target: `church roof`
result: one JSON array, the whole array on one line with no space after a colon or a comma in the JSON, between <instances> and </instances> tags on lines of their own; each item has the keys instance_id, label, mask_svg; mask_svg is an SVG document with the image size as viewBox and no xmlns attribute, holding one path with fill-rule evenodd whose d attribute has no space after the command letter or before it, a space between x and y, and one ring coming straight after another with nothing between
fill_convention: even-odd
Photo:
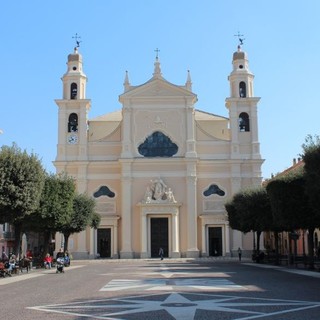
<instances>
[{"instance_id":1,"label":"church roof","mask_svg":"<svg viewBox=\"0 0 320 320\"><path fill-rule=\"evenodd\" d=\"M196 109L195 112L195 120L210 121L223 121L228 120L228 118L211 113ZM90 121L96 121L94 122L103 121L101 122L108 121L121 121L122 119L122 110L116 110L116 111L102 115L98 116L94 118L90 119Z\"/></svg>"},{"instance_id":2,"label":"church roof","mask_svg":"<svg viewBox=\"0 0 320 320\"><path fill-rule=\"evenodd\" d=\"M195 120L204 120L219 121L224 120L222 121L228 120L228 118L211 113L196 109L195 112Z\"/></svg>"},{"instance_id":3,"label":"church roof","mask_svg":"<svg viewBox=\"0 0 320 320\"><path fill-rule=\"evenodd\" d=\"M122 111L120 110L118 110L116 111L102 115L99 116L94 118L90 119L90 121L121 121L122 119Z\"/></svg>"}]
</instances>

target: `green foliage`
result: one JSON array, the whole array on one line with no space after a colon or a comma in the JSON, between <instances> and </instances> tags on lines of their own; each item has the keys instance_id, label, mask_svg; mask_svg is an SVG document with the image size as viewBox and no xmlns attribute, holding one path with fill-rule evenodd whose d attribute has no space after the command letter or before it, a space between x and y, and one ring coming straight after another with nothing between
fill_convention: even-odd
<instances>
[{"instance_id":1,"label":"green foliage","mask_svg":"<svg viewBox=\"0 0 320 320\"><path fill-rule=\"evenodd\" d=\"M60 230L64 235L65 241L64 246L64 250L67 251L68 249L68 240L70 235L74 233L80 232L86 229L87 226L98 227L100 221L100 217L95 211L95 202L92 198L85 194L77 194L73 200L73 208L70 222L63 225Z\"/></svg>"},{"instance_id":2,"label":"green foliage","mask_svg":"<svg viewBox=\"0 0 320 320\"><path fill-rule=\"evenodd\" d=\"M91 220L90 227L96 229L99 227L101 221L101 217L98 213L94 212L92 215Z\"/></svg>"},{"instance_id":3,"label":"green foliage","mask_svg":"<svg viewBox=\"0 0 320 320\"><path fill-rule=\"evenodd\" d=\"M227 211L229 224L232 229L238 230L240 231L241 229L240 218L238 217L236 208L234 198L233 199L225 203L225 207L226 211Z\"/></svg>"},{"instance_id":4,"label":"green foliage","mask_svg":"<svg viewBox=\"0 0 320 320\"><path fill-rule=\"evenodd\" d=\"M312 152L320 147L320 137L317 135L312 136L310 134L306 136L305 141L302 145L303 152L302 157L304 157L306 153Z\"/></svg>"},{"instance_id":5,"label":"green foliage","mask_svg":"<svg viewBox=\"0 0 320 320\"><path fill-rule=\"evenodd\" d=\"M22 151L15 143L11 147L7 146L2 146L0 153L0 221L14 224L19 223L25 216L30 214L38 208L41 194L44 184L45 173L41 163L37 156L33 153L29 155L26 151Z\"/></svg>"},{"instance_id":6,"label":"green foliage","mask_svg":"<svg viewBox=\"0 0 320 320\"><path fill-rule=\"evenodd\" d=\"M252 231L266 231L271 229L273 225L272 221L272 217L270 204L268 196L265 189L261 187L262 188L254 188L240 191L234 195L231 201L227 202L225 206L228 213L228 217L231 228L241 231L245 233Z\"/></svg>"},{"instance_id":7,"label":"green foliage","mask_svg":"<svg viewBox=\"0 0 320 320\"><path fill-rule=\"evenodd\" d=\"M85 194L77 194L73 200L73 209L70 222L62 226L61 230L63 233L67 233L71 234L83 231L87 226L91 225L93 216L95 218L95 200Z\"/></svg>"},{"instance_id":8,"label":"green foliage","mask_svg":"<svg viewBox=\"0 0 320 320\"><path fill-rule=\"evenodd\" d=\"M313 217L314 227L320 227L320 165L320 140L319 136L315 136L313 139L310 135L306 138L306 142L303 146L304 151L303 158L305 165L304 164L305 187L306 194L308 195L309 203L313 211L314 215Z\"/></svg>"},{"instance_id":9,"label":"green foliage","mask_svg":"<svg viewBox=\"0 0 320 320\"><path fill-rule=\"evenodd\" d=\"M301 228L306 230L312 223L312 211L308 203L308 198L305 192L305 179L303 170L292 171L291 173L275 179L269 182L266 188L271 201L271 206L274 219L277 223L278 229L285 231L290 231Z\"/></svg>"},{"instance_id":10,"label":"green foliage","mask_svg":"<svg viewBox=\"0 0 320 320\"><path fill-rule=\"evenodd\" d=\"M46 229L52 231L60 231L66 225L70 223L72 217L73 209L73 202L75 195L75 186L74 179L64 174L56 175L51 174L46 177L45 181L45 185L42 194L40 204L39 214Z\"/></svg>"}]
</instances>

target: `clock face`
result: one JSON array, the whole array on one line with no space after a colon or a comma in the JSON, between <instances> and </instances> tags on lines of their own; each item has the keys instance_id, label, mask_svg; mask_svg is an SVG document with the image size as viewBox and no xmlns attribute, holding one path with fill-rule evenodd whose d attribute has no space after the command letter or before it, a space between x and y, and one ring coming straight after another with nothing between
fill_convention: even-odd
<instances>
[{"instance_id":1,"label":"clock face","mask_svg":"<svg viewBox=\"0 0 320 320\"><path fill-rule=\"evenodd\" d=\"M68 143L71 144L76 144L78 141L78 136L75 134L71 134L73 135L69 135L68 138Z\"/></svg>"}]
</instances>

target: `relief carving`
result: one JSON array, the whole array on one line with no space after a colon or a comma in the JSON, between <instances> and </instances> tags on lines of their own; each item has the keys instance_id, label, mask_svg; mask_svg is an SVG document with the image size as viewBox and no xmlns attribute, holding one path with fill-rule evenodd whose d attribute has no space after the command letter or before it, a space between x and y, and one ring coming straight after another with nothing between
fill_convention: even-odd
<instances>
[{"instance_id":1,"label":"relief carving","mask_svg":"<svg viewBox=\"0 0 320 320\"><path fill-rule=\"evenodd\" d=\"M143 202L146 203L176 203L176 201L174 197L172 189L168 187L167 186L160 178L158 178L154 180L151 180L151 185L147 187L144 198Z\"/></svg>"}]
</instances>

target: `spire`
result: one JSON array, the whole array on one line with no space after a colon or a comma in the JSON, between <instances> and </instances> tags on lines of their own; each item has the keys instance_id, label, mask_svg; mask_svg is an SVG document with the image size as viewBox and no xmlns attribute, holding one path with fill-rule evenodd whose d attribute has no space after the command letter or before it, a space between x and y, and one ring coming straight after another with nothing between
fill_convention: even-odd
<instances>
[{"instance_id":1,"label":"spire","mask_svg":"<svg viewBox=\"0 0 320 320\"><path fill-rule=\"evenodd\" d=\"M160 63L158 57L156 57L156 60L154 64L154 70L153 77L156 78L162 78L161 68L160 67Z\"/></svg>"},{"instance_id":2,"label":"spire","mask_svg":"<svg viewBox=\"0 0 320 320\"><path fill-rule=\"evenodd\" d=\"M158 49L154 50L156 53L156 59L154 65L154 70L153 77L156 78L162 78L162 76L158 54L161 51L157 48Z\"/></svg>"},{"instance_id":3,"label":"spire","mask_svg":"<svg viewBox=\"0 0 320 320\"><path fill-rule=\"evenodd\" d=\"M126 71L125 77L123 85L124 85L124 92L128 91L130 87L130 84L128 75L128 71Z\"/></svg>"},{"instance_id":4,"label":"spire","mask_svg":"<svg viewBox=\"0 0 320 320\"><path fill-rule=\"evenodd\" d=\"M187 89L187 90L192 91L192 83L191 79L190 70L186 71L188 72L187 75L187 80L185 85Z\"/></svg>"}]
</instances>

